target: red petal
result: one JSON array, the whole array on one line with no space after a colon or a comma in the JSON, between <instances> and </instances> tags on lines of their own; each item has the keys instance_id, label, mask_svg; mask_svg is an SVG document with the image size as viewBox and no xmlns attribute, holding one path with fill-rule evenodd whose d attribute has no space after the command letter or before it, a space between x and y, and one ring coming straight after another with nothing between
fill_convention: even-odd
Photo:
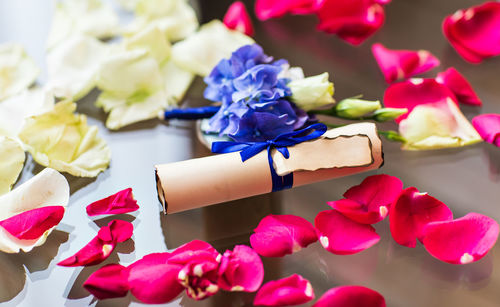
<instances>
[{"instance_id":1,"label":"red petal","mask_svg":"<svg viewBox=\"0 0 500 307\"><path fill-rule=\"evenodd\" d=\"M433 79L425 79L417 78L390 85L386 90L384 96L384 105L389 108L406 108L409 110L406 114L399 116L395 121L399 123L401 120L406 119L416 105L444 102L450 99L456 102L456 98L452 91L446 86L439 83Z\"/></svg>"},{"instance_id":2,"label":"red petal","mask_svg":"<svg viewBox=\"0 0 500 307\"><path fill-rule=\"evenodd\" d=\"M83 285L83 287L97 298L102 300L102 299L122 297L126 295L129 289L127 277L128 270L123 266L118 264L110 264L105 266L104 266L90 275Z\"/></svg>"},{"instance_id":3,"label":"red petal","mask_svg":"<svg viewBox=\"0 0 500 307\"><path fill-rule=\"evenodd\" d=\"M500 55L500 31L497 30L500 28L500 3L492 1L481 4L481 5L457 11L452 15L446 17L443 22L443 30L444 34L456 51L466 60L472 63L479 63L487 58Z\"/></svg>"},{"instance_id":4,"label":"red petal","mask_svg":"<svg viewBox=\"0 0 500 307\"><path fill-rule=\"evenodd\" d=\"M65 208L61 206L47 206L30 210L13 216L7 219L0 221L0 226L4 228L5 230L18 239L23 240L37 240L48 230L58 225L64 216Z\"/></svg>"},{"instance_id":5,"label":"red petal","mask_svg":"<svg viewBox=\"0 0 500 307\"><path fill-rule=\"evenodd\" d=\"M245 245L238 245L231 251L226 251L222 258L219 270L219 281L218 283L221 288L228 291L238 291L253 292L257 290L262 283L264 276L264 270L262 262L258 254L251 248Z\"/></svg>"},{"instance_id":6,"label":"red petal","mask_svg":"<svg viewBox=\"0 0 500 307\"><path fill-rule=\"evenodd\" d=\"M465 78L465 77L458 72L455 68L451 67L445 71L437 74L436 81L448 87L456 96L459 101L466 104L481 106L482 103L470 84Z\"/></svg>"},{"instance_id":7,"label":"red petal","mask_svg":"<svg viewBox=\"0 0 500 307\"><path fill-rule=\"evenodd\" d=\"M385 307L386 305L384 297L377 292L368 288L360 286L341 286L329 290L312 306L315 307Z\"/></svg>"},{"instance_id":8,"label":"red petal","mask_svg":"<svg viewBox=\"0 0 500 307\"><path fill-rule=\"evenodd\" d=\"M135 211L139 209L137 202L133 197L132 190L131 188L127 188L103 199L97 201L88 205L86 208L87 213L89 216L93 216L107 214L120 214L127 213Z\"/></svg>"},{"instance_id":9,"label":"red petal","mask_svg":"<svg viewBox=\"0 0 500 307\"><path fill-rule=\"evenodd\" d=\"M384 76L387 83L391 83L399 79L405 79L430 70L440 65L440 61L428 51L424 50L415 51L409 50L393 50L385 48L381 43L372 44L372 52Z\"/></svg>"},{"instance_id":10,"label":"red petal","mask_svg":"<svg viewBox=\"0 0 500 307\"><path fill-rule=\"evenodd\" d=\"M354 186L347 191L342 195L347 199L343 199L336 201L328 202L329 205L350 219L359 223L366 224L374 224L384 219L389 212L391 203L396 199L402 190L403 184L399 178L392 176L383 174L366 177L360 185Z\"/></svg>"},{"instance_id":11,"label":"red petal","mask_svg":"<svg viewBox=\"0 0 500 307\"><path fill-rule=\"evenodd\" d=\"M314 0L257 0L255 3L255 12L257 16L260 20L266 20L272 18L280 17L288 13L297 14L309 14L315 12L320 1Z\"/></svg>"},{"instance_id":12,"label":"red petal","mask_svg":"<svg viewBox=\"0 0 500 307\"><path fill-rule=\"evenodd\" d=\"M500 148L500 114L483 114L478 116L477 116L472 119L472 123L474 127L485 141L494 145Z\"/></svg>"},{"instance_id":13,"label":"red petal","mask_svg":"<svg viewBox=\"0 0 500 307\"><path fill-rule=\"evenodd\" d=\"M256 295L254 301L254 305L269 306L286 306L303 304L315 298L314 295L313 289L309 281L297 274L292 274L294 275L279 280L271 281L263 285Z\"/></svg>"},{"instance_id":14,"label":"red petal","mask_svg":"<svg viewBox=\"0 0 500 307\"><path fill-rule=\"evenodd\" d=\"M226 27L230 29L236 30L245 34L251 37L254 33L252 22L244 4L240 1L236 1L229 7L223 19L223 22Z\"/></svg>"},{"instance_id":15,"label":"red petal","mask_svg":"<svg viewBox=\"0 0 500 307\"><path fill-rule=\"evenodd\" d=\"M315 224L322 246L329 251L335 254L345 255L358 253L376 244L380 239L380 237L372 226L358 223L347 218L337 211L335 210L327 210L319 213L315 219Z\"/></svg>"},{"instance_id":16,"label":"red petal","mask_svg":"<svg viewBox=\"0 0 500 307\"><path fill-rule=\"evenodd\" d=\"M106 226L101 228L98 233L98 237L102 240L106 242L116 242L120 243L125 241L131 238L133 233L133 224L127 221L119 220L113 220Z\"/></svg>"},{"instance_id":17,"label":"red petal","mask_svg":"<svg viewBox=\"0 0 500 307\"><path fill-rule=\"evenodd\" d=\"M423 230L426 225L431 222L449 220L453 219L452 211L442 202L426 193L421 193L413 186L402 191L399 197L395 201L392 206L390 216L390 228L392 236L397 243L409 247L415 247L417 238L422 242L423 234Z\"/></svg>"},{"instance_id":18,"label":"red petal","mask_svg":"<svg viewBox=\"0 0 500 307\"><path fill-rule=\"evenodd\" d=\"M287 254L290 254L317 241L316 233L312 224L303 218L292 215L270 215L263 218L260 222L258 226L254 231L255 232L250 238L250 242L254 250L261 255L267 257L281 257Z\"/></svg>"},{"instance_id":19,"label":"red petal","mask_svg":"<svg viewBox=\"0 0 500 307\"><path fill-rule=\"evenodd\" d=\"M320 20L318 29L329 33L336 34L341 38L354 45L359 45L370 36L374 34L383 24L385 20L385 15L383 7L378 3L372 0L324 0L318 9L317 14Z\"/></svg>"}]
</instances>

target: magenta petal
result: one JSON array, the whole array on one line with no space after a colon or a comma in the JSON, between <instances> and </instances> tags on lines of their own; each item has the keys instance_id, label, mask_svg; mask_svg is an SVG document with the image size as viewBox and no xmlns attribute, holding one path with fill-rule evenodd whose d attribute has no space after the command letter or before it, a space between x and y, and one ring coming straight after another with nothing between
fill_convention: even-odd
<instances>
[{"instance_id":1,"label":"magenta petal","mask_svg":"<svg viewBox=\"0 0 500 307\"><path fill-rule=\"evenodd\" d=\"M448 87L455 95L460 102L471 105L481 106L482 103L470 84L463 75L458 72L455 68L451 67L445 71L437 74L436 81Z\"/></svg>"},{"instance_id":2,"label":"magenta petal","mask_svg":"<svg viewBox=\"0 0 500 307\"><path fill-rule=\"evenodd\" d=\"M374 34L383 24L385 20L385 13L382 5L372 0L322 0L317 12L320 22L317 28L328 33L336 34L342 39L353 45L359 45L370 36Z\"/></svg>"},{"instance_id":3,"label":"magenta petal","mask_svg":"<svg viewBox=\"0 0 500 307\"><path fill-rule=\"evenodd\" d=\"M390 222L390 229L392 236L397 243L405 246L414 248L416 245L416 239L422 240L424 227L430 222L451 220L453 217L452 211L442 202L426 193L421 193L413 186L402 191L400 195L393 204L391 209L389 218Z\"/></svg>"},{"instance_id":4,"label":"magenta petal","mask_svg":"<svg viewBox=\"0 0 500 307\"><path fill-rule=\"evenodd\" d=\"M124 266L117 264L110 264L105 266L104 266L90 275L83 285L83 287L97 298L102 300L102 299L122 297L126 295L129 289L128 282L128 271Z\"/></svg>"},{"instance_id":5,"label":"magenta petal","mask_svg":"<svg viewBox=\"0 0 500 307\"><path fill-rule=\"evenodd\" d=\"M440 65L440 61L428 51L424 50L415 51L409 50L393 50L385 48L381 43L372 44L372 52L384 76L387 83L391 83L399 79L405 79L430 70Z\"/></svg>"},{"instance_id":6,"label":"magenta petal","mask_svg":"<svg viewBox=\"0 0 500 307\"><path fill-rule=\"evenodd\" d=\"M21 240L37 240L48 230L58 225L64 216L65 208L61 206L47 206L30 210L13 216L7 219L0 221L0 226L4 228L8 232L15 237Z\"/></svg>"},{"instance_id":7,"label":"magenta petal","mask_svg":"<svg viewBox=\"0 0 500 307\"><path fill-rule=\"evenodd\" d=\"M444 34L456 51L466 60L472 63L479 63L487 58L500 55L500 18L500 3L491 1L467 9L459 10L452 15L445 17L442 25Z\"/></svg>"},{"instance_id":8,"label":"magenta petal","mask_svg":"<svg viewBox=\"0 0 500 307\"><path fill-rule=\"evenodd\" d=\"M281 257L287 254L291 254L317 241L317 237L313 225L305 219L298 216L290 215L269 215L262 219L250 238L250 242L254 250L261 255L267 257Z\"/></svg>"},{"instance_id":9,"label":"magenta petal","mask_svg":"<svg viewBox=\"0 0 500 307\"><path fill-rule=\"evenodd\" d=\"M236 30L245 34L251 37L254 33L252 22L249 15L243 2L239 1L235 1L228 9L223 19L223 22L226 27L230 29Z\"/></svg>"},{"instance_id":10,"label":"magenta petal","mask_svg":"<svg viewBox=\"0 0 500 307\"><path fill-rule=\"evenodd\" d=\"M456 104L456 98L452 91L446 86L437 82L435 79L426 79L417 78L390 85L386 90L384 96L384 106L390 108L406 108L409 110L406 114L399 116L396 120L397 123L406 118L417 105L438 103L441 102L445 102L449 99L453 100Z\"/></svg>"},{"instance_id":11,"label":"magenta petal","mask_svg":"<svg viewBox=\"0 0 500 307\"><path fill-rule=\"evenodd\" d=\"M135 211L139 209L137 202L133 197L132 190L131 188L127 188L103 199L97 201L90 204L86 207L87 215L92 216L107 214L120 214L127 213Z\"/></svg>"},{"instance_id":12,"label":"magenta petal","mask_svg":"<svg viewBox=\"0 0 500 307\"><path fill-rule=\"evenodd\" d=\"M343 255L354 254L362 251L376 244L380 239L380 237L372 226L355 222L344 216L336 210L327 210L319 213L315 219L315 224L322 246L327 250L335 254Z\"/></svg>"},{"instance_id":13,"label":"magenta petal","mask_svg":"<svg viewBox=\"0 0 500 307\"><path fill-rule=\"evenodd\" d=\"M386 305L384 297L377 292L368 288L360 286L343 286L329 289L312 307L385 307Z\"/></svg>"},{"instance_id":14,"label":"magenta petal","mask_svg":"<svg viewBox=\"0 0 500 307\"><path fill-rule=\"evenodd\" d=\"M474 127L485 141L494 145L500 148L500 114L484 114L476 116L472 119L472 123Z\"/></svg>"},{"instance_id":15,"label":"magenta petal","mask_svg":"<svg viewBox=\"0 0 500 307\"><path fill-rule=\"evenodd\" d=\"M315 298L312 286L308 280L297 274L294 274L290 276L279 280L271 281L263 285L257 293L254 300L254 305L261 306L286 306L303 304Z\"/></svg>"},{"instance_id":16,"label":"magenta petal","mask_svg":"<svg viewBox=\"0 0 500 307\"><path fill-rule=\"evenodd\" d=\"M390 206L400 193L403 187L402 181L396 177L383 174L366 177L360 185L354 186L344 193L345 199L329 202L328 205L335 209L350 219L362 224L374 224L384 219L389 212Z\"/></svg>"},{"instance_id":17,"label":"magenta petal","mask_svg":"<svg viewBox=\"0 0 500 307\"><path fill-rule=\"evenodd\" d=\"M477 213L470 213L461 218L449 221L445 221L430 223L424 228L424 233L423 244L427 251L433 256L442 261L454 264L465 264L477 261L484 257L495 244L499 234L500 228L498 223L491 218Z\"/></svg>"},{"instance_id":18,"label":"magenta petal","mask_svg":"<svg viewBox=\"0 0 500 307\"><path fill-rule=\"evenodd\" d=\"M245 245L238 245L231 251L226 251L222 257L222 258L219 270L219 278L218 285L223 289L227 291L238 291L253 292L257 290L262 283L264 276L264 270L262 262L258 254L251 248Z\"/></svg>"},{"instance_id":19,"label":"magenta petal","mask_svg":"<svg viewBox=\"0 0 500 307\"><path fill-rule=\"evenodd\" d=\"M98 237L103 241L108 242L115 241L119 243L123 242L131 238L133 233L133 224L127 221L119 220L112 220L108 225L101 228L98 233Z\"/></svg>"},{"instance_id":20,"label":"magenta petal","mask_svg":"<svg viewBox=\"0 0 500 307\"><path fill-rule=\"evenodd\" d=\"M309 14L315 12L317 8L319 1L315 0L257 0L255 3L255 12L257 16L260 20L267 20L267 19L280 17L288 13L297 14Z\"/></svg>"}]
</instances>

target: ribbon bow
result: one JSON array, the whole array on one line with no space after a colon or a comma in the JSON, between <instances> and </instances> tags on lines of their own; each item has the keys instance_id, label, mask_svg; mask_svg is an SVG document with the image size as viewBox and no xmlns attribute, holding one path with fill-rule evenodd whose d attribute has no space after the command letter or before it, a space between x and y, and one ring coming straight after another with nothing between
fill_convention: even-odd
<instances>
[{"instance_id":1,"label":"ribbon bow","mask_svg":"<svg viewBox=\"0 0 500 307\"><path fill-rule=\"evenodd\" d=\"M268 140L264 142L216 142L212 143L212 152L217 153L227 153L240 151L240 155L243 162L256 155L267 148L268 160L270 168L272 181L272 191L274 192L282 190L286 188L291 188L293 184L293 172L285 176L278 176L274 168L271 152L273 148L279 151L285 159L288 159L290 155L287 147L318 138L326 132L327 126L321 123L317 123L300 130L282 134L272 140Z\"/></svg>"}]
</instances>

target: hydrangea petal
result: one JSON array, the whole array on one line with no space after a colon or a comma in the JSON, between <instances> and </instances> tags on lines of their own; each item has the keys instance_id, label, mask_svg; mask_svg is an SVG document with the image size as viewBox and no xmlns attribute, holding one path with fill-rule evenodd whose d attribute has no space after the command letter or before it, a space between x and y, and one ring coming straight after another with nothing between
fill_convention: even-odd
<instances>
[{"instance_id":1,"label":"hydrangea petal","mask_svg":"<svg viewBox=\"0 0 500 307\"><path fill-rule=\"evenodd\" d=\"M358 45L372 35L384 24L385 18L385 13L382 5L372 0L323 0L316 13L320 21L317 29L330 33L338 35L342 39L351 44Z\"/></svg>"},{"instance_id":2,"label":"hydrangea petal","mask_svg":"<svg viewBox=\"0 0 500 307\"><path fill-rule=\"evenodd\" d=\"M339 307L385 307L386 305L384 297L374 290L360 286L343 286L329 289L312 307L328 307L332 306Z\"/></svg>"},{"instance_id":3,"label":"hydrangea petal","mask_svg":"<svg viewBox=\"0 0 500 307\"><path fill-rule=\"evenodd\" d=\"M251 248L245 245L236 245L232 251L227 251L223 254L218 272L219 276L218 285L223 289L229 291L238 291L253 292L259 289L262 283L264 276L264 268L261 260L258 254Z\"/></svg>"},{"instance_id":4,"label":"hydrangea petal","mask_svg":"<svg viewBox=\"0 0 500 307\"><path fill-rule=\"evenodd\" d=\"M255 233L250 236L250 242L254 250L261 255L267 257L281 257L287 254L291 254L317 241L317 237L314 228L310 222L298 216L290 215L268 215L262 219L257 227L254 231Z\"/></svg>"},{"instance_id":5,"label":"hydrangea petal","mask_svg":"<svg viewBox=\"0 0 500 307\"><path fill-rule=\"evenodd\" d=\"M390 223L390 228L392 236L397 243L405 246L415 248L417 239L422 240L424 236L423 233L424 227L430 222L451 220L453 217L452 211L442 202L426 193L420 193L415 187L410 187L402 191L402 192L392 205L391 212L389 217Z\"/></svg>"},{"instance_id":6,"label":"hydrangea petal","mask_svg":"<svg viewBox=\"0 0 500 307\"><path fill-rule=\"evenodd\" d=\"M372 226L365 224L361 224L351 220L335 210L327 210L319 213L315 219L315 226L318 233L319 239L323 247L327 250L335 254L344 255L354 254L362 251L376 244L380 239L380 237Z\"/></svg>"},{"instance_id":7,"label":"hydrangea petal","mask_svg":"<svg viewBox=\"0 0 500 307\"><path fill-rule=\"evenodd\" d=\"M458 100L462 103L479 106L483 105L481 101L470 84L465 77L461 74L454 68L450 66L446 71L438 73L437 77L434 79L438 82L448 87L456 96Z\"/></svg>"},{"instance_id":8,"label":"hydrangea petal","mask_svg":"<svg viewBox=\"0 0 500 307\"><path fill-rule=\"evenodd\" d=\"M308 280L297 274L294 274L290 276L279 280L270 281L263 285L257 293L254 300L254 305L263 306L286 306L303 304L314 299L314 292L312 286Z\"/></svg>"},{"instance_id":9,"label":"hydrangea petal","mask_svg":"<svg viewBox=\"0 0 500 307\"><path fill-rule=\"evenodd\" d=\"M84 288L97 298L101 300L104 299L121 297L126 296L129 290L128 279L128 271L126 267L118 264L110 264L102 267L90 275L83 285Z\"/></svg>"},{"instance_id":10,"label":"hydrangea petal","mask_svg":"<svg viewBox=\"0 0 500 307\"><path fill-rule=\"evenodd\" d=\"M25 159L25 153L20 143L12 139L12 138L0 136L0 195L4 194L10 191L12 186L17 180L20 173L22 171Z\"/></svg>"},{"instance_id":11,"label":"hydrangea petal","mask_svg":"<svg viewBox=\"0 0 500 307\"><path fill-rule=\"evenodd\" d=\"M252 36L254 32L253 25L249 15L243 2L239 1L234 1L228 9L223 19L224 25L230 29L239 31L245 34L245 35Z\"/></svg>"},{"instance_id":12,"label":"hydrangea petal","mask_svg":"<svg viewBox=\"0 0 500 307\"><path fill-rule=\"evenodd\" d=\"M467 61L473 63L479 63L488 58L500 55L500 33L498 30L500 27L500 3L493 1L489 1L477 6L466 9L459 10L452 15L448 16L444 19L442 27L445 36L458 53L461 56Z\"/></svg>"},{"instance_id":13,"label":"hydrangea petal","mask_svg":"<svg viewBox=\"0 0 500 307\"><path fill-rule=\"evenodd\" d=\"M472 119L472 124L474 127L485 141L494 145L500 148L500 114L482 114L477 116Z\"/></svg>"},{"instance_id":14,"label":"hydrangea petal","mask_svg":"<svg viewBox=\"0 0 500 307\"><path fill-rule=\"evenodd\" d=\"M127 188L107 197L97 201L90 204L86 207L86 211L89 216L93 216L105 214L120 214L127 213L135 211L139 209L137 202L133 197L132 188Z\"/></svg>"},{"instance_id":15,"label":"hydrangea petal","mask_svg":"<svg viewBox=\"0 0 500 307\"><path fill-rule=\"evenodd\" d=\"M255 3L255 12L258 18L263 21L271 18L275 18L280 17L288 13L295 14L307 14L314 13L317 9L320 2L315 0L257 0Z\"/></svg>"},{"instance_id":16,"label":"hydrangea petal","mask_svg":"<svg viewBox=\"0 0 500 307\"><path fill-rule=\"evenodd\" d=\"M410 50L394 50L388 49L380 43L372 44L372 52L384 76L387 83L391 83L399 79L405 79L430 70L440 65L440 61L427 50L420 50L416 51Z\"/></svg>"},{"instance_id":17,"label":"hydrangea petal","mask_svg":"<svg viewBox=\"0 0 500 307\"><path fill-rule=\"evenodd\" d=\"M59 224L64 215L65 209L63 206L46 206L34 209L20 213L4 220L0 220L0 226L19 240L36 240L43 236L45 232Z\"/></svg>"},{"instance_id":18,"label":"hydrangea petal","mask_svg":"<svg viewBox=\"0 0 500 307\"><path fill-rule=\"evenodd\" d=\"M64 171L76 176L87 177L95 177L102 171L106 169L110 161L111 155L110 150L104 140L97 135L97 127L87 125L86 116L82 115L73 114L77 105L70 101L66 100L60 102L55 105L54 109L48 112L28 118L19 136L21 140L36 162L42 165L53 168L57 170Z\"/></svg>"},{"instance_id":19,"label":"hydrangea petal","mask_svg":"<svg viewBox=\"0 0 500 307\"><path fill-rule=\"evenodd\" d=\"M22 92L24 90L28 88L36 79L40 72L34 61L26 53L24 49L21 45L12 43L8 43L0 45L0 101L6 98Z\"/></svg>"},{"instance_id":20,"label":"hydrangea petal","mask_svg":"<svg viewBox=\"0 0 500 307\"><path fill-rule=\"evenodd\" d=\"M362 224L373 224L382 220L388 215L391 204L398 196L402 190L403 184L399 178L392 176L383 174L370 176L364 179L360 185L352 187L343 194L345 198L337 201L328 202L329 205L350 219Z\"/></svg>"},{"instance_id":21,"label":"hydrangea petal","mask_svg":"<svg viewBox=\"0 0 500 307\"><path fill-rule=\"evenodd\" d=\"M454 220L435 222L427 224L423 231L423 244L427 251L433 256L442 261L454 264L465 264L477 261L484 257L495 244L499 234L500 228L498 223L491 218L477 213L470 213L465 216Z\"/></svg>"}]
</instances>

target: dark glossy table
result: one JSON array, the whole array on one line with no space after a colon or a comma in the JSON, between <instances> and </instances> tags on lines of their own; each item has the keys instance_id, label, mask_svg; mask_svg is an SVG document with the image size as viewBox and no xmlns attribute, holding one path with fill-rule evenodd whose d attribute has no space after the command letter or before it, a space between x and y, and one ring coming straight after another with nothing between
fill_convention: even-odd
<instances>
[{"instance_id":1,"label":"dark glossy table","mask_svg":"<svg viewBox=\"0 0 500 307\"><path fill-rule=\"evenodd\" d=\"M66 216L44 245L27 254L0 254L0 301L9 306L106 306L141 305L130 296L97 302L82 287L82 283L96 268L65 268L56 266L57 262L73 254L94 236L99 226L106 224L110 219L93 222L85 215L85 207L88 203L130 186L139 202L141 210L126 218L136 226L133 239L121 245L105 263L119 262L126 265L149 253L166 251L194 239L206 240L222 251L237 244L248 244L249 236L262 217L271 214L295 214L312 221L318 212L327 209L325 201L338 199L346 189L361 182L368 174L385 173L400 177L407 186L414 186L442 200L460 217L472 211L488 215L500 222L500 149L484 143L464 148L422 152L407 152L400 150L398 144L384 141L385 166L377 171L325 182L268 195L260 196L167 216L162 215L156 196L153 165L209 155L209 151L196 139L193 123L150 121L130 126L117 132L108 131L104 126L105 114L93 105L97 95L95 91L78 103L78 111L89 115L89 122L99 126L101 135L108 141L113 153L111 166L95 180L69 177L72 195ZM462 0L395 0L386 7L387 20L383 29L359 47L353 47L333 36L315 31L316 19L311 16L288 16L281 19L256 23L256 41L262 45L267 53L278 58L286 58L293 66L302 66L307 76L329 71L336 85L335 97L339 99L363 93L367 99L382 99L386 85L370 52L371 44L378 41L393 49L428 49L441 59L441 70L453 65L466 76L484 101L483 108L463 107L463 111L469 119L478 114L490 112L500 113L500 57L477 65L468 64L457 55L442 35L440 25L445 15L481 2ZM500 244L496 245L484 259L469 265L459 266L443 263L430 256L420 244L413 250L396 244L390 236L388 221L383 221L375 226L382 238L379 244L356 255L339 256L328 253L317 243L295 254L280 258L264 258L266 280L275 279L298 273L310 280L318 298L331 287L354 284L370 287L384 295L389 306L417 307L500 306ZM44 45L54 5L38 0L0 0L0 42L15 41L22 43L44 69ZM195 302L182 296L166 306L252 306L253 294L221 293L205 301ZM215 18L221 18L231 1L200 0L200 18L205 22ZM196 79L185 100L186 106L203 104L202 92L204 85L201 79ZM27 180L42 169L29 158L20 182ZM397 129L394 123L379 125L384 129ZM424 76L434 77L436 70ZM44 73L39 81L46 81Z\"/></svg>"}]
</instances>

